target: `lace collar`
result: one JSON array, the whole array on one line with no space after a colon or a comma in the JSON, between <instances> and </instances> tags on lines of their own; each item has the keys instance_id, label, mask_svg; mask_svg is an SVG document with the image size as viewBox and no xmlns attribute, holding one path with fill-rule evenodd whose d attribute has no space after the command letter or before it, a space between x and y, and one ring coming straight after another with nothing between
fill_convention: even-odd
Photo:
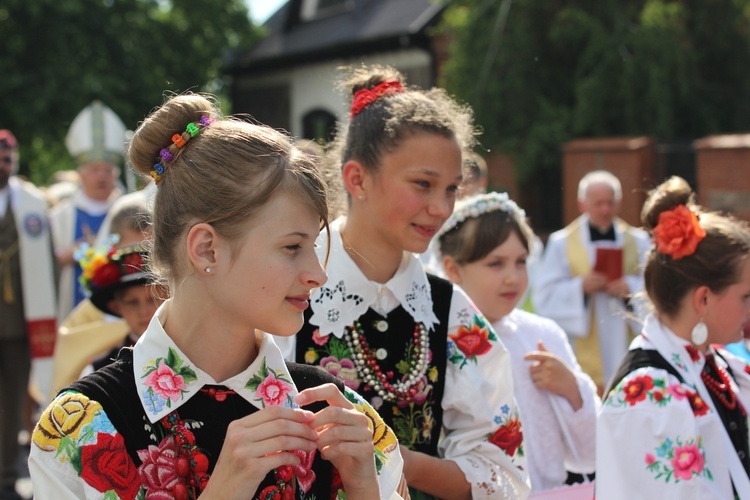
<instances>
[{"instance_id":1,"label":"lace collar","mask_svg":"<svg viewBox=\"0 0 750 500\"><path fill-rule=\"evenodd\" d=\"M354 324L378 298L378 285L368 280L343 247L340 230L345 218L339 218L331 224L331 234L330 253L327 266L328 280L326 285L313 291L310 302L313 314L309 322L319 327L319 336L332 334L339 338L345 334L345 328ZM395 276L385 284L415 321L423 323L428 330L432 330L439 322L433 310L430 286L425 272L418 258L411 253L405 263L401 265ZM327 245L327 236L323 231L318 240L318 252L323 262Z\"/></svg>"},{"instance_id":2,"label":"lace collar","mask_svg":"<svg viewBox=\"0 0 750 500\"><path fill-rule=\"evenodd\" d=\"M161 323L170 304L167 300L152 319L146 331L134 347L133 358L135 379L140 400L148 418L153 423L183 405L206 385L223 385L233 390L240 396L259 409L272 405L296 406L292 401L297 392L281 353L269 334L264 333L257 357L251 365L242 372L224 381L217 382L209 375L193 364L165 332Z\"/></svg>"}]
</instances>

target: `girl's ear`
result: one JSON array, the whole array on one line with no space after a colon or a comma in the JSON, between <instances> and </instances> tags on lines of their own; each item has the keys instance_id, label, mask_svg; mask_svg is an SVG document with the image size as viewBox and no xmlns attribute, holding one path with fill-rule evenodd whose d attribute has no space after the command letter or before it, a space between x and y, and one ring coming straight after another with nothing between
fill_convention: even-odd
<instances>
[{"instance_id":1,"label":"girl's ear","mask_svg":"<svg viewBox=\"0 0 750 500\"><path fill-rule=\"evenodd\" d=\"M692 303L695 311L701 318L705 316L710 293L710 289L706 286L699 286L694 290L692 299Z\"/></svg>"},{"instance_id":2,"label":"girl's ear","mask_svg":"<svg viewBox=\"0 0 750 500\"><path fill-rule=\"evenodd\" d=\"M460 266L453 257L449 256L443 256L443 267L446 275L449 280L454 283L460 285L462 284L462 275Z\"/></svg>"},{"instance_id":3,"label":"girl's ear","mask_svg":"<svg viewBox=\"0 0 750 500\"><path fill-rule=\"evenodd\" d=\"M218 235L215 230L210 224L204 223L200 223L193 226L189 231L186 239L188 259L194 270L199 274L204 273L205 268L210 268L215 269L217 261L216 251L218 242Z\"/></svg>"},{"instance_id":4,"label":"girl's ear","mask_svg":"<svg viewBox=\"0 0 750 500\"><path fill-rule=\"evenodd\" d=\"M363 200L366 198L367 194L365 186L365 180L367 176L367 170L361 163L355 160L349 160L343 167L342 174L344 185L352 199Z\"/></svg>"}]
</instances>

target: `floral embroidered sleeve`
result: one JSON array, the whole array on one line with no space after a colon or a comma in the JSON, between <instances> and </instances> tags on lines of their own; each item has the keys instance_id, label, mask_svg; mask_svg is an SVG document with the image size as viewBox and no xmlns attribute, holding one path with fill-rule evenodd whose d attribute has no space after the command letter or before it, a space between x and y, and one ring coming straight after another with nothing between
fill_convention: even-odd
<instances>
[{"instance_id":1,"label":"floral embroidered sleeve","mask_svg":"<svg viewBox=\"0 0 750 500\"><path fill-rule=\"evenodd\" d=\"M115 430L100 404L79 393L67 392L57 397L43 413L33 434L29 465L35 497L40 498L73 499L133 499L140 491L140 481L136 467L126 450L122 437Z\"/></svg>"},{"instance_id":2,"label":"floral embroidered sleeve","mask_svg":"<svg viewBox=\"0 0 750 500\"><path fill-rule=\"evenodd\" d=\"M663 369L641 368L626 376L612 391L603 405L597 421L597 498L628 499L636 496L646 498L726 498L728 492L721 490L722 486L715 482L715 472L706 463L707 445L720 442L720 438L705 421L712 411L691 385L682 383Z\"/></svg>"},{"instance_id":3,"label":"floral embroidered sleeve","mask_svg":"<svg viewBox=\"0 0 750 500\"><path fill-rule=\"evenodd\" d=\"M514 398L510 356L506 348L497 337L490 324L475 307L461 289L454 287L448 330L449 340L448 344L445 392L443 399L445 437L439 445L441 456L456 462L472 486L472 498L525 498L530 491L523 448L523 437L518 409Z\"/></svg>"},{"instance_id":4,"label":"floral embroidered sleeve","mask_svg":"<svg viewBox=\"0 0 750 500\"><path fill-rule=\"evenodd\" d=\"M370 419L373 433L373 440L375 455L375 460L382 499L392 499L401 480L403 467L403 459L400 453L396 436L392 429L385 423L375 409L357 393L346 387L344 395L353 404L357 410L364 414Z\"/></svg>"}]
</instances>

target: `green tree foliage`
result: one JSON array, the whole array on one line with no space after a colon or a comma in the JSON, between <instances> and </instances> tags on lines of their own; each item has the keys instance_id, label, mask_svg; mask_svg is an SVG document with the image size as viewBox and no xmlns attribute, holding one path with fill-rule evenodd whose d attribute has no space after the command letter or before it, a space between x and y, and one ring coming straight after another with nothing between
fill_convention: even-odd
<instances>
[{"instance_id":1,"label":"green tree foliage","mask_svg":"<svg viewBox=\"0 0 750 500\"><path fill-rule=\"evenodd\" d=\"M258 31L251 23L244 0L4 0L0 6L0 30L3 40L0 57L0 128L10 128L19 140L21 151L21 172L37 183L45 183L53 171L76 167L64 147L64 137L71 122L79 111L95 99L100 99L117 113L129 128L134 129L153 107L161 102L166 92L207 91L222 94L222 82L219 75L224 56L229 50L249 47L258 38Z\"/></svg>"},{"instance_id":2,"label":"green tree foliage","mask_svg":"<svg viewBox=\"0 0 750 500\"><path fill-rule=\"evenodd\" d=\"M450 57L445 66L443 85L474 107L478 123L484 128L483 145L513 155L522 181L560 168L560 144L576 137L650 135L664 141L689 140L711 134L750 131L750 0L644 0L623 2L616 0L453 0L446 12L442 27L454 40Z\"/></svg>"}]
</instances>

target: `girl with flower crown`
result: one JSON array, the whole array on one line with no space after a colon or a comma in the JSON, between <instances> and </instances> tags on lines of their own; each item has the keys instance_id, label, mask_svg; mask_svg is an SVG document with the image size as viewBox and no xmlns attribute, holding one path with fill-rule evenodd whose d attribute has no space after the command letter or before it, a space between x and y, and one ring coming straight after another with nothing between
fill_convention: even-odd
<instances>
[{"instance_id":1,"label":"girl with flower crown","mask_svg":"<svg viewBox=\"0 0 750 500\"><path fill-rule=\"evenodd\" d=\"M322 234L317 246L322 260L331 247L327 263L328 283L313 292L304 327L294 338L285 339L290 358L327 370L359 392L377 409L398 436L405 462L404 471L413 498L524 498L528 491L518 410L514 401L509 355L491 327L462 291L446 281L425 273L416 254L423 252L451 212L462 177L462 161L474 140L470 111L458 105L439 88L426 91L404 88L401 75L392 68L366 67L354 71L341 85L352 97L350 121L340 136L338 166L349 201L347 215L333 222L330 235Z\"/></svg>"},{"instance_id":2,"label":"girl with flower crown","mask_svg":"<svg viewBox=\"0 0 750 500\"><path fill-rule=\"evenodd\" d=\"M293 335L301 326L311 289L325 284L327 278L314 251L314 241L327 219L326 185L310 158L293 146L288 138L271 128L234 120L217 120L217 107L202 95L184 95L171 98L142 122L129 145L130 162L139 173L152 175L158 186L153 212L153 244L149 268L168 285L170 298L159 308L134 348L121 352L118 360L62 390L42 415L33 435L29 464L35 494L38 498L159 499L262 499L397 498L403 463L393 433L361 397L321 370L285 362L271 335ZM130 263L118 260L125 269Z\"/></svg>"},{"instance_id":3,"label":"girl with flower crown","mask_svg":"<svg viewBox=\"0 0 750 500\"><path fill-rule=\"evenodd\" d=\"M510 352L515 392L521 412L524 432L524 451L527 457L532 492L562 487L568 478L567 471L589 473L594 471L595 436L593 432L599 401L594 382L581 369L563 330L551 320L517 309L528 284L527 261L535 236L526 222L524 212L504 193L488 193L463 200L439 232L434 243L435 254L441 259L445 275L464 290L490 322L497 335Z\"/></svg>"},{"instance_id":4,"label":"girl with flower crown","mask_svg":"<svg viewBox=\"0 0 750 500\"><path fill-rule=\"evenodd\" d=\"M673 177L652 191L642 210L642 223L653 234L654 244L645 267L645 286L654 310L630 348L608 390L597 423L597 498L615 499L650 498L750 498L750 441L748 437L748 411L750 407L750 377L746 363L718 346L741 339L743 322L750 316L750 226L729 216L704 212L694 203L691 189L682 178Z\"/></svg>"}]
</instances>

